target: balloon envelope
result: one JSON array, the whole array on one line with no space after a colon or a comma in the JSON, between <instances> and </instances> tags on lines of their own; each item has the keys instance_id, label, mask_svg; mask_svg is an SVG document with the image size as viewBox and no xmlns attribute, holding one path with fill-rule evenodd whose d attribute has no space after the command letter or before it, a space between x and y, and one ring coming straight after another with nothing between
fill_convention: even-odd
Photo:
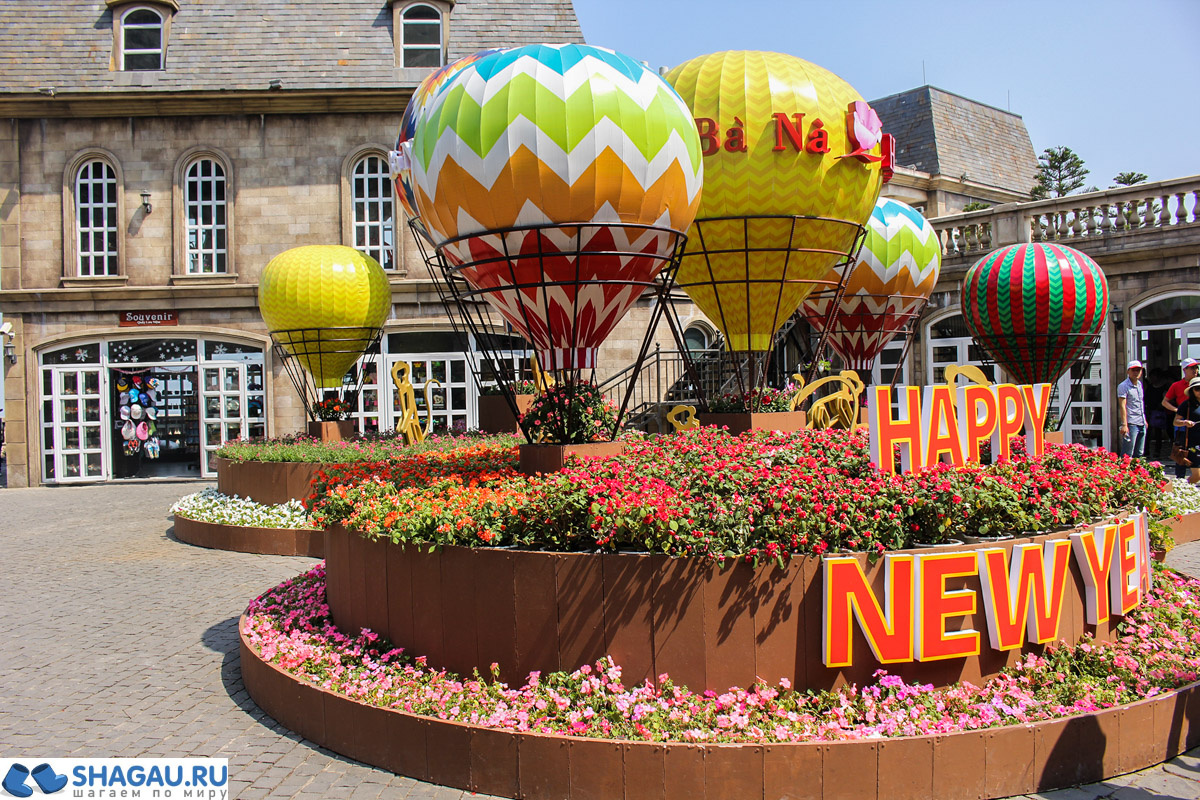
<instances>
[{"instance_id":1,"label":"balloon envelope","mask_svg":"<svg viewBox=\"0 0 1200 800\"><path fill-rule=\"evenodd\" d=\"M833 291L815 293L804 301L803 312L808 322L819 330L829 329L827 341L849 367L862 373L870 370L877 356L894 336L922 310L937 281L940 268L941 244L930 223L918 212L906 204L890 198L879 198L866 227L866 237L857 258L845 268L849 271L841 303L833 308ZM841 280L842 272L835 268L825 278L834 284Z\"/></svg>"},{"instance_id":2,"label":"balloon envelope","mask_svg":"<svg viewBox=\"0 0 1200 800\"><path fill-rule=\"evenodd\" d=\"M258 298L260 312L269 330L280 344L294 356L312 376L317 387L336 388L388 317L391 295L386 273L374 259L349 247L325 245L291 248L269 261L260 280Z\"/></svg>"},{"instance_id":3,"label":"balloon envelope","mask_svg":"<svg viewBox=\"0 0 1200 800\"><path fill-rule=\"evenodd\" d=\"M1109 305L1107 280L1099 266L1088 255L1067 246L1039 243L1011 245L988 254L969 269L962 286L963 318L972 335L1017 382L1024 384L1054 382L1068 367L1092 349L1104 325Z\"/></svg>"},{"instance_id":4,"label":"balloon envelope","mask_svg":"<svg viewBox=\"0 0 1200 800\"><path fill-rule=\"evenodd\" d=\"M860 225L869 217L882 184L878 139L864 151L868 137L881 135L878 118L851 86L829 71L794 56L768 52L730 51L698 57L670 70L665 78L677 89L697 119L718 140L706 139L705 186L697 224L692 228L677 280L708 317L721 328L732 351L765 351L771 348L774 333L843 254L851 250ZM791 220L744 220L753 215L808 215L845 220L851 224L809 220L793 225ZM826 252L794 252L801 248ZM736 217L725 222L713 217ZM792 131L802 147L793 144Z\"/></svg>"},{"instance_id":5,"label":"balloon envelope","mask_svg":"<svg viewBox=\"0 0 1200 800\"><path fill-rule=\"evenodd\" d=\"M412 220L419 231L428 238L428 233L419 218L411 172L411 141L416 131L418 117L429 102L451 79L467 66L492 53L501 52L500 47L480 51L439 68L422 80L410 99L401 121L395 149L391 155L391 178L395 182L396 196L408 217Z\"/></svg>"},{"instance_id":6,"label":"balloon envelope","mask_svg":"<svg viewBox=\"0 0 1200 800\"><path fill-rule=\"evenodd\" d=\"M422 108L413 142L413 178L420 215L450 263L462 267L458 273L543 354L550 369L594 367L596 349L670 257L676 238L662 231L619 227L619 222L686 230L699 203L702 173L699 139L686 105L657 74L624 55L600 48L572 44L524 46L482 57L459 72ZM514 226L570 225L595 222L590 226L511 231ZM573 255L586 249L598 254Z\"/></svg>"}]
</instances>

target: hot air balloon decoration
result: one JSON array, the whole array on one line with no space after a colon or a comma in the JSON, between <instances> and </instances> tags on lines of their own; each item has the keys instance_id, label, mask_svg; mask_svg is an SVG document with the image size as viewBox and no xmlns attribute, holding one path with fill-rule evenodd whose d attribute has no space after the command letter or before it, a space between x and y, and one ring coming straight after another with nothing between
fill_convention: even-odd
<instances>
[{"instance_id":1,"label":"hot air balloon decoration","mask_svg":"<svg viewBox=\"0 0 1200 800\"><path fill-rule=\"evenodd\" d=\"M1071 365L1090 358L1100 340L1109 306L1108 282L1099 266L1088 255L1067 246L1043 243L1010 245L988 254L971 267L962 283L962 309L965 323L976 342L1019 384L1054 383Z\"/></svg>"},{"instance_id":2,"label":"hot air balloon decoration","mask_svg":"<svg viewBox=\"0 0 1200 800\"><path fill-rule=\"evenodd\" d=\"M347 374L365 351L378 346L381 330L390 310L391 294L386 274L376 260L350 247L314 244L290 249L272 258L261 276L258 294L259 310L292 381L312 418L317 404L331 393L343 398L357 395L358 386L344 382Z\"/></svg>"},{"instance_id":3,"label":"hot air balloon decoration","mask_svg":"<svg viewBox=\"0 0 1200 800\"><path fill-rule=\"evenodd\" d=\"M411 157L412 139L416 131L418 117L429 102L457 73L470 64L493 53L500 52L499 47L480 51L439 68L422 80L410 99L402 118L395 148L389 155L390 175L395 185L396 196L409 219L410 225L418 237L428 240L429 235L419 217L411 173Z\"/></svg>"},{"instance_id":4,"label":"hot air balloon decoration","mask_svg":"<svg viewBox=\"0 0 1200 800\"><path fill-rule=\"evenodd\" d=\"M744 392L766 383L766 367L779 330L815 288L837 289L840 275L830 269L853 258L881 188L885 138L878 116L850 85L827 70L796 57L777 53L734 51L700 56L670 70L665 77L691 107L704 149L705 185L701 205L681 259L677 282L722 332Z\"/></svg>"},{"instance_id":5,"label":"hot air balloon decoration","mask_svg":"<svg viewBox=\"0 0 1200 800\"><path fill-rule=\"evenodd\" d=\"M872 366L883 349L921 313L937 281L941 257L940 241L930 223L916 210L896 199L879 198L866 227L866 237L858 256L845 267L831 269L825 280L832 285L839 283L846 272L840 301L835 302L834 292L816 290L804 301L802 312L808 323L818 330L828 332L828 344L842 359L847 368L856 371L868 383Z\"/></svg>"},{"instance_id":6,"label":"hot air balloon decoration","mask_svg":"<svg viewBox=\"0 0 1200 800\"><path fill-rule=\"evenodd\" d=\"M658 74L622 54L596 47L568 44L524 46L487 55L458 70L418 111L410 168L420 217L431 235L435 258L462 320L486 350L492 333L506 325L530 342L542 367L567 386L593 380L599 346L646 291L661 294L674 275L677 248L699 205L703 171L699 138L688 108ZM657 303L641 350L644 359L661 306ZM493 369L507 395L505 369ZM487 353L495 368L501 354ZM570 390L554 393L569 402Z\"/></svg>"}]
</instances>

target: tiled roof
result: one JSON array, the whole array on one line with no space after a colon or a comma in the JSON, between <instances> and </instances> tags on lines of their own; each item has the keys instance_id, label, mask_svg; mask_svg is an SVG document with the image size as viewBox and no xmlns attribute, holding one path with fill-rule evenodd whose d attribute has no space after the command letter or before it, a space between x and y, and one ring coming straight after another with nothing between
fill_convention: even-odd
<instances>
[{"instance_id":1,"label":"tiled roof","mask_svg":"<svg viewBox=\"0 0 1200 800\"><path fill-rule=\"evenodd\" d=\"M271 80L279 79L286 90L391 89L414 86L429 71L396 69L391 4L382 0L179 0L179 11L173 15L164 71L122 72L110 69L113 46L112 11L103 0L0 0L0 94L34 92L52 86L56 92L84 92L265 90ZM583 42L583 36L570 0L531 0L511 1L457 0L449 17L449 56L452 60L484 48L543 42Z\"/></svg>"},{"instance_id":2,"label":"tiled roof","mask_svg":"<svg viewBox=\"0 0 1200 800\"><path fill-rule=\"evenodd\" d=\"M940 174L956 178L966 175L968 181L1026 193L1033 188L1037 172L1037 159L1027 130L1020 116L929 86L925 86L870 102L881 118L885 132L895 135L897 142L896 164L936 175Z\"/></svg>"}]
</instances>

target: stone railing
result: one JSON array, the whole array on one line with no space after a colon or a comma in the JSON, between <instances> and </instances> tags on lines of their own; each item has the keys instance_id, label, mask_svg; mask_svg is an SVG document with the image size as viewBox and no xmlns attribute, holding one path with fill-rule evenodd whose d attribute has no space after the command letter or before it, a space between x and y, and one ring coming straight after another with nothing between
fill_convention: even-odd
<instances>
[{"instance_id":1,"label":"stone railing","mask_svg":"<svg viewBox=\"0 0 1200 800\"><path fill-rule=\"evenodd\" d=\"M931 220L942 246L943 259L978 256L998 247L1027 242L1058 242L1074 246L1106 243L1115 235L1158 234L1200 224L1200 175L1164 181L1025 203L1010 203L979 211L939 217Z\"/></svg>"}]
</instances>

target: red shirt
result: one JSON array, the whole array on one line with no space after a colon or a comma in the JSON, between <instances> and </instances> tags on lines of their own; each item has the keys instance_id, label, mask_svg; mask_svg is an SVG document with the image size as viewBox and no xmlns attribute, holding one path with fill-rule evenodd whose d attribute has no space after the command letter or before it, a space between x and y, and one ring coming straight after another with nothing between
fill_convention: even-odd
<instances>
[{"instance_id":1,"label":"red shirt","mask_svg":"<svg viewBox=\"0 0 1200 800\"><path fill-rule=\"evenodd\" d=\"M1177 408L1187 399L1187 388L1189 381L1186 379L1182 379L1171 384L1165 396L1165 400Z\"/></svg>"}]
</instances>

